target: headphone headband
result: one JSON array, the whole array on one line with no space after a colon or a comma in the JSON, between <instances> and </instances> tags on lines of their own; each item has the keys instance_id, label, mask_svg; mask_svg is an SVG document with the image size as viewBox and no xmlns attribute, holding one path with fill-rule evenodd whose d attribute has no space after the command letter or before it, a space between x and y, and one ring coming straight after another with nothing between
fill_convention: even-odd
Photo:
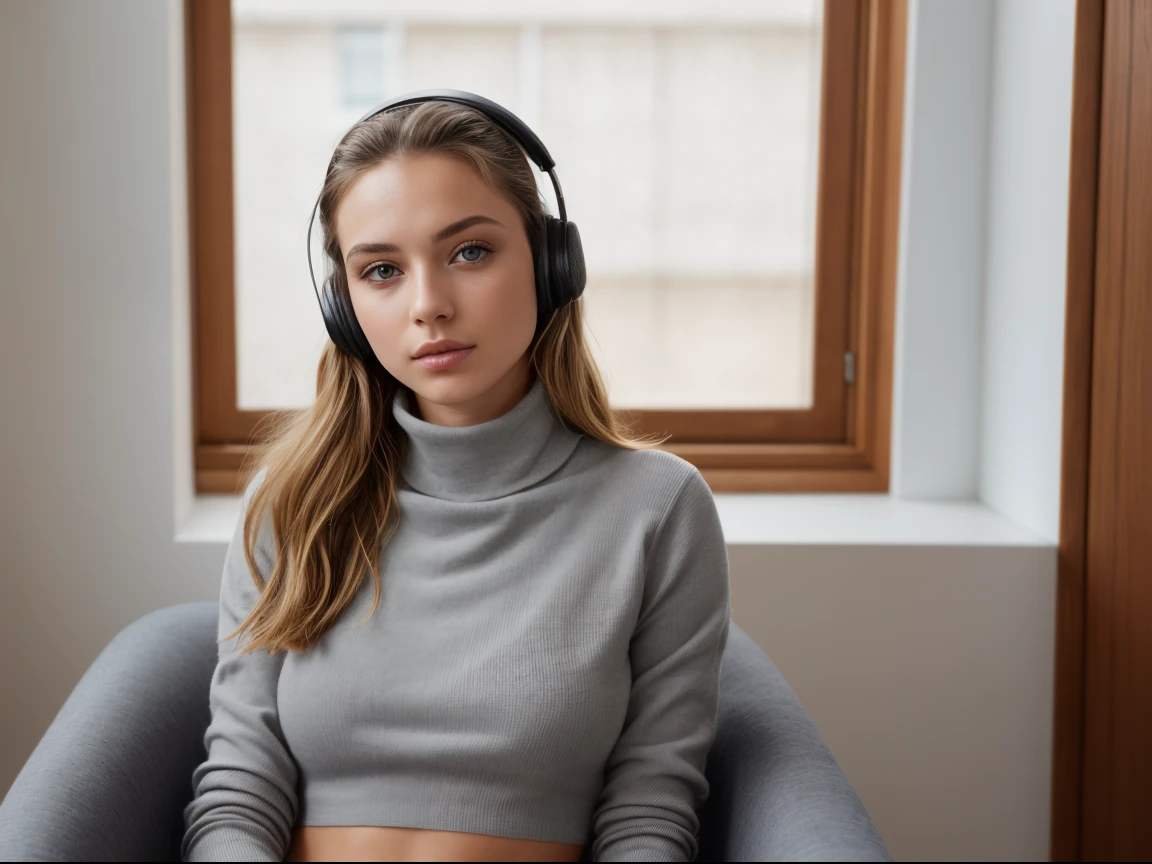
<instances>
[{"instance_id":1,"label":"headphone headband","mask_svg":"<svg viewBox=\"0 0 1152 864\"><path fill-rule=\"evenodd\" d=\"M491 100L477 94L453 89L426 89L401 95L378 105L355 122L353 128L379 114L396 107L431 101L452 102L470 107L485 115L521 145L534 163L550 176L556 194L560 221L566 221L566 209L562 191L554 170L555 162L541 140L526 123L509 110ZM336 158L334 153L326 173L331 174Z\"/></svg>"},{"instance_id":2,"label":"headphone headband","mask_svg":"<svg viewBox=\"0 0 1152 864\"><path fill-rule=\"evenodd\" d=\"M517 116L495 102L477 94L451 89L426 89L401 95L378 105L358 120L357 125L391 108L428 101L447 101L470 106L482 112L519 142L542 171L547 172L555 166L555 162L538 136Z\"/></svg>"}]
</instances>

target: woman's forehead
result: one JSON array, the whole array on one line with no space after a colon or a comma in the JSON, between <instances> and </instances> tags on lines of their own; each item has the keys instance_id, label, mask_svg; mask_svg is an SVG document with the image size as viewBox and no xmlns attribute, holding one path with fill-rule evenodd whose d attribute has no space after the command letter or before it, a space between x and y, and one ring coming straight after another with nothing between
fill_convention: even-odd
<instances>
[{"instance_id":1,"label":"woman's forehead","mask_svg":"<svg viewBox=\"0 0 1152 864\"><path fill-rule=\"evenodd\" d=\"M492 188L469 166L459 160L433 156L389 159L365 172L351 185L336 210L337 233L347 244L372 241L389 242L386 238L375 236L382 232L425 240L448 223L476 214L487 215L508 226L516 208ZM348 231L357 237L343 237Z\"/></svg>"}]
</instances>

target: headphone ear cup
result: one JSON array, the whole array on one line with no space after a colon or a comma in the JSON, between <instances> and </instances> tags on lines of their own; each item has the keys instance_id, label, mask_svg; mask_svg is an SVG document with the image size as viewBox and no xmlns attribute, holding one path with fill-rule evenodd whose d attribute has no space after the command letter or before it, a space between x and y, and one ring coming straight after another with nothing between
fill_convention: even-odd
<instances>
[{"instance_id":1,"label":"headphone ear cup","mask_svg":"<svg viewBox=\"0 0 1152 864\"><path fill-rule=\"evenodd\" d=\"M582 295L586 284L586 266L581 237L577 225L573 222L562 223L565 229L564 237L565 241L564 248L566 252L565 256L568 275L567 283L568 287L567 302L574 301Z\"/></svg>"},{"instance_id":2,"label":"headphone ear cup","mask_svg":"<svg viewBox=\"0 0 1152 864\"><path fill-rule=\"evenodd\" d=\"M320 304L323 318L330 337L336 346L346 353L367 363L376 362L375 354L362 330L346 295L335 287L331 277L324 282L320 295Z\"/></svg>"},{"instance_id":3,"label":"headphone ear cup","mask_svg":"<svg viewBox=\"0 0 1152 864\"><path fill-rule=\"evenodd\" d=\"M586 268L579 231L575 223L562 221L550 215L547 219L546 231L547 243L548 288L554 309L559 309L582 296L586 281Z\"/></svg>"},{"instance_id":4,"label":"headphone ear cup","mask_svg":"<svg viewBox=\"0 0 1152 864\"><path fill-rule=\"evenodd\" d=\"M548 263L550 256L549 249L547 224L545 223L539 246L535 249L533 257L538 314L538 328L542 322L546 321L552 311L551 302L551 291L549 283L549 268Z\"/></svg>"}]
</instances>

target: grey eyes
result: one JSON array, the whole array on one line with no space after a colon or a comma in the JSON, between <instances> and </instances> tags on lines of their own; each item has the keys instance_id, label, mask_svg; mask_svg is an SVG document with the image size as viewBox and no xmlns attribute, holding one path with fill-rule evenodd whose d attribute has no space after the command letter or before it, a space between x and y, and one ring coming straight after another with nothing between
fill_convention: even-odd
<instances>
[{"instance_id":1,"label":"grey eyes","mask_svg":"<svg viewBox=\"0 0 1152 864\"><path fill-rule=\"evenodd\" d=\"M465 264L479 263L494 251L484 244L472 243L460 248L454 257L461 257ZM380 271L387 269L399 272L395 265L388 263L378 263L370 266L361 274L361 278L368 281L377 282L387 281L395 276L395 272L385 276L380 276ZM381 278L371 279L367 278L374 273ZM470 256L466 253L475 253Z\"/></svg>"}]
</instances>

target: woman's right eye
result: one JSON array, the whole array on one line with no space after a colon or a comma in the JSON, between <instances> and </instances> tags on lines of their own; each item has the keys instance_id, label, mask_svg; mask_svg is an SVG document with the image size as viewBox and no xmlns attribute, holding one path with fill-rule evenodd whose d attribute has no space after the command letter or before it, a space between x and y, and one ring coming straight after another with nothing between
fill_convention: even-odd
<instances>
[{"instance_id":1,"label":"woman's right eye","mask_svg":"<svg viewBox=\"0 0 1152 864\"><path fill-rule=\"evenodd\" d=\"M384 263L373 265L363 273L362 278L366 278L373 274L379 275L381 270L396 270L395 266L391 264ZM378 279L372 279L368 278L367 281L386 281L394 276L394 274L385 275Z\"/></svg>"}]
</instances>

